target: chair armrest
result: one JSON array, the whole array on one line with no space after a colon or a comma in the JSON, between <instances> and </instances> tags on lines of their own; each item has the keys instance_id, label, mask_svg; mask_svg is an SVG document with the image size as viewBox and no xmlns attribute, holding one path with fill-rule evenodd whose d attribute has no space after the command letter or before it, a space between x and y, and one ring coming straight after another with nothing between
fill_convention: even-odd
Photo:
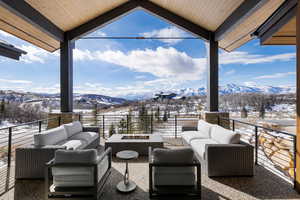
<instances>
[{"instance_id":1,"label":"chair armrest","mask_svg":"<svg viewBox=\"0 0 300 200\"><path fill-rule=\"evenodd\" d=\"M253 146L246 144L206 144L205 159L207 160L207 164L208 176L252 176L254 171L254 150Z\"/></svg>"},{"instance_id":2,"label":"chair armrest","mask_svg":"<svg viewBox=\"0 0 300 200\"><path fill-rule=\"evenodd\" d=\"M182 127L182 132L187 131L197 131L197 127L185 126Z\"/></svg>"},{"instance_id":3,"label":"chair armrest","mask_svg":"<svg viewBox=\"0 0 300 200\"><path fill-rule=\"evenodd\" d=\"M112 154L112 148L110 147L108 147L102 154L97 157L97 161L95 162L98 164L106 157L104 156L108 156L109 162L111 162Z\"/></svg>"},{"instance_id":4,"label":"chair armrest","mask_svg":"<svg viewBox=\"0 0 300 200\"><path fill-rule=\"evenodd\" d=\"M151 145L148 149L149 154L148 152L149 165L150 164L154 163L153 162L152 155L152 149Z\"/></svg>"},{"instance_id":5,"label":"chair armrest","mask_svg":"<svg viewBox=\"0 0 300 200\"><path fill-rule=\"evenodd\" d=\"M84 126L83 128L83 132L95 132L99 133L100 129L100 127L96 126Z\"/></svg>"}]
</instances>

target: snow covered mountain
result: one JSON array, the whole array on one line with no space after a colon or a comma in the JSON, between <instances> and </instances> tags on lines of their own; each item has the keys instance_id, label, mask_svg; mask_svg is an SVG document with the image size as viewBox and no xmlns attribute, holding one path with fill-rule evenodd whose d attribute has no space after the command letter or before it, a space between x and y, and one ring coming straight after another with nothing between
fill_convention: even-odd
<instances>
[{"instance_id":1,"label":"snow covered mountain","mask_svg":"<svg viewBox=\"0 0 300 200\"><path fill-rule=\"evenodd\" d=\"M219 93L222 95L226 94L245 93L259 93L264 94L262 93L269 94L282 94L295 93L296 89L296 87L288 86L283 87L267 86L248 86L233 84L226 84L228 85L220 86L219 89ZM129 95L122 97L124 98L133 100L133 99L137 100L148 99L153 97L155 93L163 92L164 93L173 93L177 94L177 97L182 97L205 95L206 93L206 88L202 87L198 88L184 88L176 90L164 91L157 91L153 93L148 93Z\"/></svg>"}]
</instances>

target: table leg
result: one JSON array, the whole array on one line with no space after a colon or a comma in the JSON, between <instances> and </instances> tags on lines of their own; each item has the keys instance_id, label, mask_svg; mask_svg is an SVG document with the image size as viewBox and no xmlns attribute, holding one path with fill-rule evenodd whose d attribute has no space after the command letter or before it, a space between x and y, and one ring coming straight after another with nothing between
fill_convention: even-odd
<instances>
[{"instance_id":1,"label":"table leg","mask_svg":"<svg viewBox=\"0 0 300 200\"><path fill-rule=\"evenodd\" d=\"M136 186L136 184L132 181L129 180L129 172L128 161L126 161L126 166L124 174L123 181L119 182L117 186L117 189L121 192L130 192L134 190L135 190Z\"/></svg>"},{"instance_id":2,"label":"table leg","mask_svg":"<svg viewBox=\"0 0 300 200\"><path fill-rule=\"evenodd\" d=\"M129 184L129 172L128 165L128 161L126 161L126 167L124 175L124 184L127 185Z\"/></svg>"}]
</instances>

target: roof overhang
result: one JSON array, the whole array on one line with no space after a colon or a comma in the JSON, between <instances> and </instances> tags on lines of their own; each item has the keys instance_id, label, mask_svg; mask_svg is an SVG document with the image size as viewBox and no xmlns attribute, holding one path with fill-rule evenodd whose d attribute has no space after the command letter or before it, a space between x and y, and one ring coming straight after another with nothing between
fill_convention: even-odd
<instances>
[{"instance_id":1,"label":"roof overhang","mask_svg":"<svg viewBox=\"0 0 300 200\"><path fill-rule=\"evenodd\" d=\"M20 49L15 47L12 45L0 41L0 56L2 56L17 60L19 60L21 55L24 54L26 54L26 52Z\"/></svg>"},{"instance_id":2,"label":"roof overhang","mask_svg":"<svg viewBox=\"0 0 300 200\"><path fill-rule=\"evenodd\" d=\"M64 39L74 40L99 28L137 9L143 9L207 41L213 39L219 42L219 47L229 51L231 51L250 40L253 39L252 33L266 21L281 5L286 0L189 0L188 2L180 0L100 0L89 0L88 3L84 0L63 1L55 0L47 1L25 0L0 0L0 29L27 41L48 51L52 52L60 48L60 44ZM214 38L210 37L214 34Z\"/></svg>"},{"instance_id":3,"label":"roof overhang","mask_svg":"<svg viewBox=\"0 0 300 200\"><path fill-rule=\"evenodd\" d=\"M296 45L296 20L297 4L297 0L290 0L288 1L287 1L279 8L273 14L265 23L261 25L254 34L259 38L262 45Z\"/></svg>"}]
</instances>

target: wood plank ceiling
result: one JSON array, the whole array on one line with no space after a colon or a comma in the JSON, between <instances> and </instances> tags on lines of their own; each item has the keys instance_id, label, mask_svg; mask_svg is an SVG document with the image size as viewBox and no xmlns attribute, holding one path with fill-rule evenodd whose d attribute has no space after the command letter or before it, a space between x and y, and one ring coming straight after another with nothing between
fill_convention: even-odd
<instances>
[{"instance_id":1,"label":"wood plank ceiling","mask_svg":"<svg viewBox=\"0 0 300 200\"><path fill-rule=\"evenodd\" d=\"M285 25L269 39L264 42L263 44L266 45L296 45L296 17L294 17Z\"/></svg>"},{"instance_id":2,"label":"wood plank ceiling","mask_svg":"<svg viewBox=\"0 0 300 200\"><path fill-rule=\"evenodd\" d=\"M24 0L31 6L38 11L63 31L68 31L128 1L129 0L87 0L56 0ZM190 0L186 1L180 0L149 0L154 3L212 32L216 30L234 10L242 4L245 0ZM0 6L0 29L10 33L16 36L48 51L52 52L60 47L60 42L31 24L4 8ZM285 0L269 0L264 6L249 16L245 21L238 25L219 42L219 46L226 50L231 51L248 41L252 39L251 33L265 21L281 4Z\"/></svg>"}]
</instances>

